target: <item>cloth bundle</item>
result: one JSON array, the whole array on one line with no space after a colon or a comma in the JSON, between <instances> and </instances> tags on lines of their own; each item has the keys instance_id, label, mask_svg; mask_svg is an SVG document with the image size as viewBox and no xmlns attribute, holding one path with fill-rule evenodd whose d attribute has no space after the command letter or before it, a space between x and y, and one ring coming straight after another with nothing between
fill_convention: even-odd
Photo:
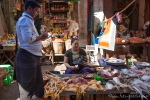
<instances>
[{"instance_id":1,"label":"cloth bundle","mask_svg":"<svg viewBox=\"0 0 150 100\"><path fill-rule=\"evenodd\" d=\"M74 65L86 65L87 63L87 58L84 56L79 56L79 57L74 59L73 62Z\"/></svg>"}]
</instances>

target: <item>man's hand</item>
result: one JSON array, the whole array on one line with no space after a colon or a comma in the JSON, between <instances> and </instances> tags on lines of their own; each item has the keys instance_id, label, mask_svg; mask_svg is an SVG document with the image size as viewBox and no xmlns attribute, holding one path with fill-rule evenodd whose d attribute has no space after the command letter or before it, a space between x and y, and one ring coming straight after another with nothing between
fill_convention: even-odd
<instances>
[{"instance_id":1,"label":"man's hand","mask_svg":"<svg viewBox=\"0 0 150 100\"><path fill-rule=\"evenodd\" d=\"M48 33L44 33L40 35L42 41L43 40L44 40L48 38Z\"/></svg>"},{"instance_id":2,"label":"man's hand","mask_svg":"<svg viewBox=\"0 0 150 100\"><path fill-rule=\"evenodd\" d=\"M42 33L41 35L37 36L35 41L33 42L40 41L42 40L42 41L48 38L48 33Z\"/></svg>"}]
</instances>

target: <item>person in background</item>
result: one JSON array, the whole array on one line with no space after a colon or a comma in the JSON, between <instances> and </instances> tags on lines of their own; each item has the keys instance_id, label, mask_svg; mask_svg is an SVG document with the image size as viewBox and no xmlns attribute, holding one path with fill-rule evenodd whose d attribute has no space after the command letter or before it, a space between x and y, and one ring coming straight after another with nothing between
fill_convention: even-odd
<instances>
[{"instance_id":1,"label":"person in background","mask_svg":"<svg viewBox=\"0 0 150 100\"><path fill-rule=\"evenodd\" d=\"M129 36L130 36L130 32L128 28L128 24L127 23L123 23L123 32L122 33L118 32L120 36L120 37Z\"/></svg>"},{"instance_id":2,"label":"person in background","mask_svg":"<svg viewBox=\"0 0 150 100\"><path fill-rule=\"evenodd\" d=\"M38 14L35 19L34 24L37 30L39 35L41 35L41 31L40 33L42 22L42 18L39 17L39 14Z\"/></svg>"},{"instance_id":3,"label":"person in background","mask_svg":"<svg viewBox=\"0 0 150 100\"><path fill-rule=\"evenodd\" d=\"M130 38L130 32L128 28L128 24L126 23L121 24L123 25L122 28L123 28L123 32L122 33L118 32L120 34L117 34L121 36L119 37L126 39L124 40L129 40ZM122 49L124 54L128 54L129 52L129 48L131 48L127 45L122 45Z\"/></svg>"},{"instance_id":4,"label":"person in background","mask_svg":"<svg viewBox=\"0 0 150 100\"><path fill-rule=\"evenodd\" d=\"M123 13L122 15L123 19L123 23L127 23L127 24L129 28L130 22L130 18L125 14L127 13Z\"/></svg>"},{"instance_id":5,"label":"person in background","mask_svg":"<svg viewBox=\"0 0 150 100\"><path fill-rule=\"evenodd\" d=\"M79 47L79 41L77 37L73 37L71 41L72 48L66 51L64 59L64 63L67 68L65 72L65 74L75 74L88 73L86 72L91 73L92 73L92 72L91 68L90 68L86 66L80 66L76 65L79 67L76 67L74 63L73 63L75 59L81 56L84 56L87 60L87 56L85 51Z\"/></svg>"},{"instance_id":6,"label":"person in background","mask_svg":"<svg viewBox=\"0 0 150 100\"><path fill-rule=\"evenodd\" d=\"M143 28L146 32L146 36L149 37L150 35L150 21L148 21L144 24Z\"/></svg>"},{"instance_id":7,"label":"person in background","mask_svg":"<svg viewBox=\"0 0 150 100\"><path fill-rule=\"evenodd\" d=\"M15 69L16 73L16 79L18 83L19 90L20 96L20 100L45 100L42 98L44 94L44 90L43 85L44 87L43 81L40 63L40 58L42 55L41 51L42 45L41 40L43 40L47 38L48 36L47 32L40 35L39 35L35 27L34 22L34 18L38 15L40 8L40 4L37 2L33 0L28 0L25 4L25 11L19 19L16 24L16 31L18 38L18 42L20 46L16 54Z\"/></svg>"}]
</instances>

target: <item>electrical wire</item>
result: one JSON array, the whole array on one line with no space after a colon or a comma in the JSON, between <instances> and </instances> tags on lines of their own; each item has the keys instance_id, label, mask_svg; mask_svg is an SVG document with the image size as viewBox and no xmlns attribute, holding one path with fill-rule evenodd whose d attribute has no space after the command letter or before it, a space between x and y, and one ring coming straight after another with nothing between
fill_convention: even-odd
<instances>
[{"instance_id":1,"label":"electrical wire","mask_svg":"<svg viewBox=\"0 0 150 100\"><path fill-rule=\"evenodd\" d=\"M121 18L126 18L130 16L134 10L136 6L137 2L135 2L135 4L132 10L127 16Z\"/></svg>"}]
</instances>

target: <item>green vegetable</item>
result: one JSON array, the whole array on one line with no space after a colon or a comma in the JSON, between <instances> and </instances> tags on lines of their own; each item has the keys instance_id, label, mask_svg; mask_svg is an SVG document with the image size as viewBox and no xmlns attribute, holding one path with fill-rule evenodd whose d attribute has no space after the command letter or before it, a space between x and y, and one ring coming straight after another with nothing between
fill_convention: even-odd
<instances>
[{"instance_id":1,"label":"green vegetable","mask_svg":"<svg viewBox=\"0 0 150 100\"><path fill-rule=\"evenodd\" d=\"M94 77L95 80L103 82L102 83L103 86L104 84L105 86L106 82L103 78L96 74Z\"/></svg>"}]
</instances>

